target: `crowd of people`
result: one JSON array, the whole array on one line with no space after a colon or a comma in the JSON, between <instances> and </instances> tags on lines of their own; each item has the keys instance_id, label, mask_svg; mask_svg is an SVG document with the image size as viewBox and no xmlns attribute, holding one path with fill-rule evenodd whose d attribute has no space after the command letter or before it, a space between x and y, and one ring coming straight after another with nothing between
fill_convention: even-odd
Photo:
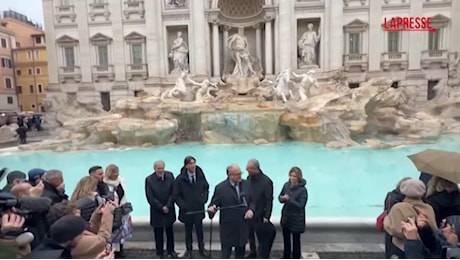
<instances>
[{"instance_id":1,"label":"crowd of people","mask_svg":"<svg viewBox=\"0 0 460 260\"><path fill-rule=\"evenodd\" d=\"M395 189L388 193L385 199L385 206L384 211L377 220L377 225L381 231L385 232L385 252L386 258L424 259L439 258L460 258L460 246L457 234L460 232L460 195L458 185L451 181L437 176L433 176L427 173L422 173L419 179L407 178L403 178L397 185Z\"/></svg>"},{"instance_id":2,"label":"crowd of people","mask_svg":"<svg viewBox=\"0 0 460 260\"><path fill-rule=\"evenodd\" d=\"M124 257L123 243L132 236L133 229L130 214L133 210L131 203L126 200L126 189L117 166L112 164L103 169L99 166L90 167L88 176L81 177L70 197L65 192L64 174L59 170L32 169L26 174L17 170L7 173L7 184L1 192L0 201L2 212L2 219L0 243L2 254L9 253L8 257L26 258L71 259L107 259ZM156 251L159 258L194 258L193 243L193 231L195 231L198 247L198 257L209 258L211 253L205 249L203 230L203 220L207 215L211 220L219 211L221 258L229 259L234 249L235 258L269 258L276 231L270 220L272 212L274 195L272 180L262 172L259 162L254 159L248 161L246 168L248 179L242 179L242 169L234 163L226 167L226 178L216 186L209 202L209 186L203 169L197 165L195 157L187 156L184 160L184 164L177 176L165 169L165 162L159 161L154 162L153 173L145 178L145 194L150 207L150 224L153 229ZM288 171L288 180L284 185L278 197L279 202L283 204L281 219L284 241L284 258L301 259L301 245L300 236L305 230L305 212L308 196L306 184L300 168L294 167ZM186 252L180 257L175 251L175 243L173 225L178 220L185 225ZM3 251L4 244L16 250ZM21 208L29 204L27 214ZM246 256L245 250L248 242L250 250ZM164 248L164 233L166 233L166 252ZM30 234L27 239L24 243L24 234ZM176 216L176 204L180 210Z\"/></svg>"}]
</instances>

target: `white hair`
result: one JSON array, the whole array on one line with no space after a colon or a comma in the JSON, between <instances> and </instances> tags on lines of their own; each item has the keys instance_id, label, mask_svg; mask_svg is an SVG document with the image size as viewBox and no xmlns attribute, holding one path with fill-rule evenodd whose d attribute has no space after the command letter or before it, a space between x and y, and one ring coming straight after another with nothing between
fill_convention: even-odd
<instances>
[{"instance_id":1,"label":"white hair","mask_svg":"<svg viewBox=\"0 0 460 260\"><path fill-rule=\"evenodd\" d=\"M62 176L62 171L58 170L50 170L46 172L44 176L45 181L49 182L50 181L51 181L56 178L60 178L58 177Z\"/></svg>"}]
</instances>

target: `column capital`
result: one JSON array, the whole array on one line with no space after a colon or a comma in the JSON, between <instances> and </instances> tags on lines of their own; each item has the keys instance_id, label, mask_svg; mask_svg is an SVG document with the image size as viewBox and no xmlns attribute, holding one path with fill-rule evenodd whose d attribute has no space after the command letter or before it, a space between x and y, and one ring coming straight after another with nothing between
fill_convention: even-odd
<instances>
[{"instance_id":1,"label":"column capital","mask_svg":"<svg viewBox=\"0 0 460 260\"><path fill-rule=\"evenodd\" d=\"M216 25L216 24L218 25L220 24L219 13L215 11L212 11L208 12L208 22L213 24Z\"/></svg>"},{"instance_id":2,"label":"column capital","mask_svg":"<svg viewBox=\"0 0 460 260\"><path fill-rule=\"evenodd\" d=\"M259 23L257 23L252 26L254 29L261 29L262 27L263 26Z\"/></svg>"},{"instance_id":3,"label":"column capital","mask_svg":"<svg viewBox=\"0 0 460 260\"><path fill-rule=\"evenodd\" d=\"M227 32L231 30L233 27L228 25L223 25L222 28L223 31L227 31Z\"/></svg>"}]
</instances>

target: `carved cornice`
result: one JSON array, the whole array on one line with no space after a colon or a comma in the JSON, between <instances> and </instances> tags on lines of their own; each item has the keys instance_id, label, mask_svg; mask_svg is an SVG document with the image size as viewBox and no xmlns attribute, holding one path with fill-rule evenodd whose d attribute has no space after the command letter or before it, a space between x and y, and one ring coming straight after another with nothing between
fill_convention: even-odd
<instances>
[{"instance_id":1,"label":"carved cornice","mask_svg":"<svg viewBox=\"0 0 460 260\"><path fill-rule=\"evenodd\" d=\"M274 20L276 17L276 7L271 5L269 6L265 5L260 11L254 15L247 17L229 17L222 13L219 8L210 9L206 10L207 17L209 23L227 26L231 28L238 27L246 27L257 26L257 24L268 22Z\"/></svg>"}]
</instances>

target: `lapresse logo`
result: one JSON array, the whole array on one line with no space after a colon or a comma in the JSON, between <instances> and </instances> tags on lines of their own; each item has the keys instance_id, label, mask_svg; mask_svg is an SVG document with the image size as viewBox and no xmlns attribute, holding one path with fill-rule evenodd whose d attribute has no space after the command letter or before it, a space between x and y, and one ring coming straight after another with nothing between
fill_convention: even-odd
<instances>
[{"instance_id":1,"label":"lapresse logo","mask_svg":"<svg viewBox=\"0 0 460 260\"><path fill-rule=\"evenodd\" d=\"M431 17L394 17L390 18L384 18L384 30L389 32L410 31L422 31L435 32L437 29L431 26Z\"/></svg>"}]
</instances>

